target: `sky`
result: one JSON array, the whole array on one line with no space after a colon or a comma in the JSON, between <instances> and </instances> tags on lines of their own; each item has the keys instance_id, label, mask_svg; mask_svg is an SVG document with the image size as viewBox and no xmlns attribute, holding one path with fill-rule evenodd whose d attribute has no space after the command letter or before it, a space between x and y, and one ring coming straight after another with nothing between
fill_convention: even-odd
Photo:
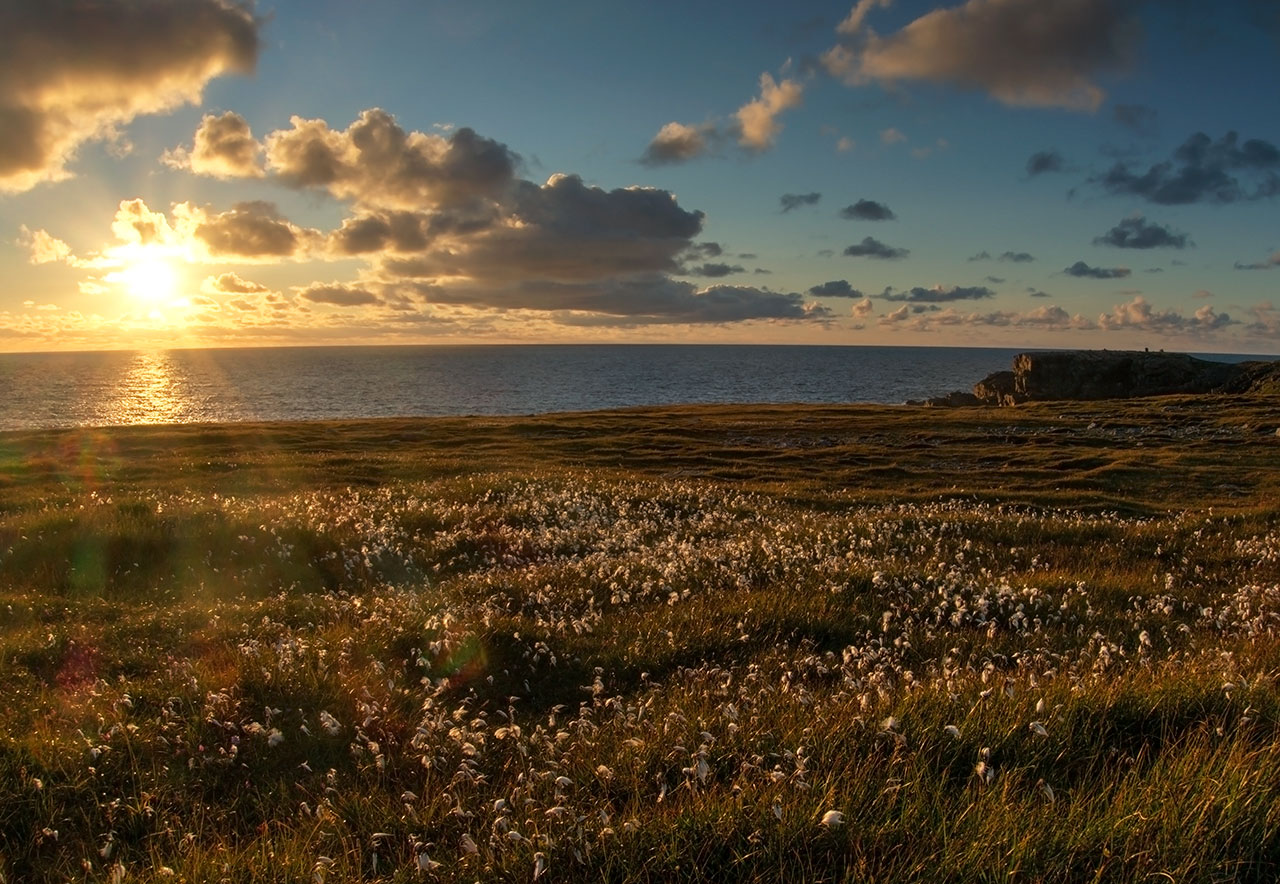
<instances>
[{"instance_id":1,"label":"sky","mask_svg":"<svg viewBox=\"0 0 1280 884\"><path fill-rule=\"evenodd\" d=\"M652 342L1097 348L1280 354L1280 5L1279 0L1002 0L761 3L469 0L0 0L0 351L338 344Z\"/></svg>"}]
</instances>

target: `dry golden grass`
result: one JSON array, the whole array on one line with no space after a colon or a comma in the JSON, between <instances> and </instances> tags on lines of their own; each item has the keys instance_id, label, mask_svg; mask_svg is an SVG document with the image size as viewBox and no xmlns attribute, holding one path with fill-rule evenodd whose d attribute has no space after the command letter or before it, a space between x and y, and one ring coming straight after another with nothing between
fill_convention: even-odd
<instances>
[{"instance_id":1,"label":"dry golden grass","mask_svg":"<svg viewBox=\"0 0 1280 884\"><path fill-rule=\"evenodd\" d=\"M848 881L1273 881L1280 870L1280 402L1209 398L947 410L871 407L700 407L535 417L53 431L0 435L0 881Z\"/></svg>"}]
</instances>

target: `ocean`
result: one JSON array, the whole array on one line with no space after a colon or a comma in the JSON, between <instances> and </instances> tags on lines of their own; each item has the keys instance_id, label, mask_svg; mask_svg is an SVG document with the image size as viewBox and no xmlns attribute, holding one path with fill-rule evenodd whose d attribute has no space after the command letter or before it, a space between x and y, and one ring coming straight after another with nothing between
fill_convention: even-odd
<instances>
[{"instance_id":1,"label":"ocean","mask_svg":"<svg viewBox=\"0 0 1280 884\"><path fill-rule=\"evenodd\" d=\"M0 430L138 424L337 419L402 416L511 415L687 403L898 403L967 388L990 372L1008 368L1017 349L706 345L513 345L271 348L74 353L0 354ZM1222 355L1224 362L1247 358Z\"/></svg>"}]
</instances>

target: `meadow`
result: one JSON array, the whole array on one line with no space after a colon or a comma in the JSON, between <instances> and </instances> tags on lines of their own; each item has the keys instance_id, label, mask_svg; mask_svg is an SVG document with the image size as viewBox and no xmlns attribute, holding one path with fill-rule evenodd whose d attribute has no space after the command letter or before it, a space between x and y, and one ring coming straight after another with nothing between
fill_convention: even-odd
<instances>
[{"instance_id":1,"label":"meadow","mask_svg":"<svg viewBox=\"0 0 1280 884\"><path fill-rule=\"evenodd\" d=\"M61 430L0 434L0 882L676 881L1178 882L1275 881L1280 869L1280 399L1205 397L960 409L864 406L691 407L529 417Z\"/></svg>"}]
</instances>

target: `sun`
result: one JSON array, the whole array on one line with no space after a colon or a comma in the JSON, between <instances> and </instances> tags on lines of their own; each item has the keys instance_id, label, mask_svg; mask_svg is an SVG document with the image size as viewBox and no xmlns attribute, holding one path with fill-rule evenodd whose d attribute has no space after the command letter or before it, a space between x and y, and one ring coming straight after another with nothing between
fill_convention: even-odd
<instances>
[{"instance_id":1,"label":"sun","mask_svg":"<svg viewBox=\"0 0 1280 884\"><path fill-rule=\"evenodd\" d=\"M136 299L153 304L164 304L174 299L178 288L178 274L172 263L163 257L149 255L132 260L116 275L119 283Z\"/></svg>"}]
</instances>

